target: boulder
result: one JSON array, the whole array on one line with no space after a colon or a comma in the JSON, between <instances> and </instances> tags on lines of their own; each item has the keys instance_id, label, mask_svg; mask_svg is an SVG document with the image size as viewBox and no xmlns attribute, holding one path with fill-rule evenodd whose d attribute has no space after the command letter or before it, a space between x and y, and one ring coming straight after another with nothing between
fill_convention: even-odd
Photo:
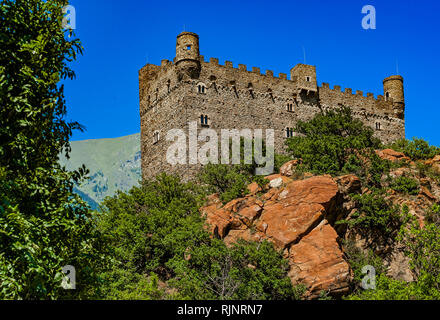
<instances>
[{"instance_id":1,"label":"boulder","mask_svg":"<svg viewBox=\"0 0 440 320\"><path fill-rule=\"evenodd\" d=\"M278 188L282 186L283 184L283 180L281 177L270 181L270 184L269 184L271 188Z\"/></svg>"},{"instance_id":2,"label":"boulder","mask_svg":"<svg viewBox=\"0 0 440 320\"><path fill-rule=\"evenodd\" d=\"M338 192L338 187L331 177L327 176L318 176L303 180L295 181L288 184L278 197L277 201L265 205L259 221L267 225L266 234L270 239L272 239L277 247L283 248L297 241L315 226L323 219L326 209L335 198Z\"/></svg>"},{"instance_id":3,"label":"boulder","mask_svg":"<svg viewBox=\"0 0 440 320\"><path fill-rule=\"evenodd\" d=\"M359 178L355 175L351 174L347 174L349 175L346 175L335 178L335 180L337 183L341 192L342 193L346 194L357 193L361 192L361 182Z\"/></svg>"},{"instance_id":4,"label":"boulder","mask_svg":"<svg viewBox=\"0 0 440 320\"><path fill-rule=\"evenodd\" d=\"M248 192L249 190L249 195L254 195L258 193L258 192L262 190L261 189L257 183L255 182L253 182L247 186Z\"/></svg>"},{"instance_id":5,"label":"boulder","mask_svg":"<svg viewBox=\"0 0 440 320\"><path fill-rule=\"evenodd\" d=\"M283 184L287 184L293 181L291 178L278 174L274 174L272 175L266 176L265 179L269 180L269 187L272 187L271 184L273 181L278 181L274 183L279 184L281 185L280 186ZM280 180L282 183L280 184Z\"/></svg>"},{"instance_id":6,"label":"boulder","mask_svg":"<svg viewBox=\"0 0 440 320\"><path fill-rule=\"evenodd\" d=\"M375 150L376 154L382 159L387 160L389 160L393 162L396 162L404 160L411 161L411 160L409 157L405 156L405 154L401 152L398 152L392 149L385 149L383 150Z\"/></svg>"},{"instance_id":7,"label":"boulder","mask_svg":"<svg viewBox=\"0 0 440 320\"><path fill-rule=\"evenodd\" d=\"M425 161L425 164L431 166L436 172L440 174L440 155L436 155L433 159L428 159L430 160Z\"/></svg>"},{"instance_id":8,"label":"boulder","mask_svg":"<svg viewBox=\"0 0 440 320\"><path fill-rule=\"evenodd\" d=\"M231 230L228 234L224 239L225 245L230 246L235 243L240 239L247 241L261 241L266 237L261 232L255 231L257 232L250 230L252 229L246 229L242 230Z\"/></svg>"},{"instance_id":9,"label":"boulder","mask_svg":"<svg viewBox=\"0 0 440 320\"><path fill-rule=\"evenodd\" d=\"M202 215L206 217L206 221L210 232L216 236L220 238L224 238L227 233L231 223L231 216L230 212L222 208L218 208L217 204L211 204L200 209Z\"/></svg>"},{"instance_id":10,"label":"boulder","mask_svg":"<svg viewBox=\"0 0 440 320\"><path fill-rule=\"evenodd\" d=\"M299 163L300 165L300 160L298 159L294 159L296 160L292 160L282 165L280 169L280 174L284 176L290 177L293 175L295 168Z\"/></svg>"},{"instance_id":11,"label":"boulder","mask_svg":"<svg viewBox=\"0 0 440 320\"><path fill-rule=\"evenodd\" d=\"M329 292L333 295L342 295L348 293L350 283L352 277L349 265L344 259L343 253L337 241L338 236L335 230L328 224L323 225L321 224L304 237L298 244L294 245L290 248L290 254L289 258L290 270L288 274L293 284L305 284L308 288L307 294L310 299L317 298L322 291Z\"/></svg>"}]
</instances>

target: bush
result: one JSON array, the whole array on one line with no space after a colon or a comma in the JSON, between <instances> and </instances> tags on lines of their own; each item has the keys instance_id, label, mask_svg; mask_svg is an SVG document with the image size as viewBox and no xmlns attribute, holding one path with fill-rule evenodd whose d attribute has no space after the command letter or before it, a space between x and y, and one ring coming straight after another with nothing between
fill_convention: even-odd
<instances>
[{"instance_id":1,"label":"bush","mask_svg":"<svg viewBox=\"0 0 440 320\"><path fill-rule=\"evenodd\" d=\"M393 150L403 153L414 161L419 160L424 160L432 158L436 155L440 154L440 148L434 146L430 146L429 143L422 139L414 138L412 140L402 139L396 141L389 146Z\"/></svg>"},{"instance_id":2,"label":"bush","mask_svg":"<svg viewBox=\"0 0 440 320\"><path fill-rule=\"evenodd\" d=\"M425 219L426 222L428 223L432 223L440 227L440 205L438 204L434 204L428 211L426 214Z\"/></svg>"},{"instance_id":3,"label":"bush","mask_svg":"<svg viewBox=\"0 0 440 320\"><path fill-rule=\"evenodd\" d=\"M365 193L361 195L355 194L351 196L356 204L357 211L353 213L350 219L337 221L336 224L347 224L356 228L362 233L366 234L370 233L374 236L381 238L385 238L388 237L401 226L402 222L398 207L392 204L384 198L384 190L378 189L372 189L370 193Z\"/></svg>"},{"instance_id":4,"label":"bush","mask_svg":"<svg viewBox=\"0 0 440 320\"><path fill-rule=\"evenodd\" d=\"M386 268L383 263L382 259L374 253L372 249L369 249L364 252L360 248L356 247L354 240L346 240L343 244L344 251L346 255L348 262L354 273L353 282L355 286L355 293L362 289L360 289L360 285L365 275L362 271L362 267L369 265L375 267L376 276L386 273Z\"/></svg>"},{"instance_id":5,"label":"bush","mask_svg":"<svg viewBox=\"0 0 440 320\"><path fill-rule=\"evenodd\" d=\"M201 183L207 185L208 192L215 193L219 193L220 198L224 204L236 198L242 197L248 193L247 185L252 181L253 177L250 172L240 165L211 164L207 164L201 171L198 176Z\"/></svg>"},{"instance_id":6,"label":"bush","mask_svg":"<svg viewBox=\"0 0 440 320\"><path fill-rule=\"evenodd\" d=\"M417 280L417 290L419 296L440 299L440 226L433 223L428 223L423 229L419 228L417 224L414 226L404 239L406 250L406 254L411 258L410 266Z\"/></svg>"},{"instance_id":7,"label":"bush","mask_svg":"<svg viewBox=\"0 0 440 320\"><path fill-rule=\"evenodd\" d=\"M364 290L359 290L344 299L351 300L411 300L418 299L421 297L418 296L415 284L409 284L405 282L392 279L388 277L385 274L381 274L376 277L376 289Z\"/></svg>"},{"instance_id":8,"label":"bush","mask_svg":"<svg viewBox=\"0 0 440 320\"><path fill-rule=\"evenodd\" d=\"M416 163L416 165L417 169L421 177L428 177L434 180L439 184L440 184L440 173L434 169L433 168L433 167L424 163L420 161Z\"/></svg>"},{"instance_id":9,"label":"bush","mask_svg":"<svg viewBox=\"0 0 440 320\"><path fill-rule=\"evenodd\" d=\"M353 118L349 108L342 108L334 111L330 110L325 113L317 114L313 119L308 122L299 121L296 127L296 131L302 135L287 139L286 143L290 155L295 158L302 158L303 162L302 166L304 170L319 174L330 174L335 175L345 171L358 169L363 164L353 157L353 150L359 150L379 148L381 144L379 139L373 137L374 132L371 128L367 127L359 120Z\"/></svg>"},{"instance_id":10,"label":"bush","mask_svg":"<svg viewBox=\"0 0 440 320\"><path fill-rule=\"evenodd\" d=\"M417 195L419 192L419 185L417 181L417 180L404 176L400 176L391 182L390 187L392 189L398 192L399 192L411 195Z\"/></svg>"},{"instance_id":11,"label":"bush","mask_svg":"<svg viewBox=\"0 0 440 320\"><path fill-rule=\"evenodd\" d=\"M415 226L405 236L404 241L406 253L410 258L410 266L417 281L409 283L392 279L383 274L379 274L376 280L376 290L357 291L346 298L354 300L440 300L440 227L431 223L425 226L425 228L421 229Z\"/></svg>"},{"instance_id":12,"label":"bush","mask_svg":"<svg viewBox=\"0 0 440 320\"><path fill-rule=\"evenodd\" d=\"M157 181L147 181L140 187L134 187L127 194L119 193L113 197L105 199L103 203L105 211L100 222L100 229L107 239L108 244L114 251L113 256L121 265L123 269L143 274L157 273L163 280L172 275L172 270L165 264L176 255L182 256L188 246L197 246L209 240L209 236L203 229L204 222L198 211L203 202L203 193L198 191L196 187L190 183L184 184L180 182L179 178L163 174L157 177Z\"/></svg>"},{"instance_id":13,"label":"bush","mask_svg":"<svg viewBox=\"0 0 440 320\"><path fill-rule=\"evenodd\" d=\"M171 282L179 289L179 294L188 299L218 299L222 300L241 299L252 300L281 299L285 300L300 299L305 292L304 286L294 288L287 276L288 266L287 261L283 260L282 255L274 249L272 243L266 242L259 243L240 241L229 248L220 240L214 240L209 246L203 246L192 249L189 260L180 259L172 263L177 274L176 278Z\"/></svg>"}]
</instances>

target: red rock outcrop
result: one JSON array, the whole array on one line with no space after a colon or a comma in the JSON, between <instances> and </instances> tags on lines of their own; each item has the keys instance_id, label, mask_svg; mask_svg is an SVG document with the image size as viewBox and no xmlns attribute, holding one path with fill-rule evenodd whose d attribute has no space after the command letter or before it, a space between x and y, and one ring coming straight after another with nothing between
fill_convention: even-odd
<instances>
[{"instance_id":1,"label":"red rock outcrop","mask_svg":"<svg viewBox=\"0 0 440 320\"><path fill-rule=\"evenodd\" d=\"M295 159L296 160L292 160L284 164L280 167L280 174L284 176L291 177L294 173L295 167L301 163L301 160Z\"/></svg>"},{"instance_id":2,"label":"red rock outcrop","mask_svg":"<svg viewBox=\"0 0 440 320\"><path fill-rule=\"evenodd\" d=\"M401 161L404 160L411 161L409 157L405 156L405 154L396 151L392 149L385 149L383 150L377 150L375 151L378 156L383 159L392 161L393 162Z\"/></svg>"},{"instance_id":3,"label":"red rock outcrop","mask_svg":"<svg viewBox=\"0 0 440 320\"><path fill-rule=\"evenodd\" d=\"M349 175L336 180L328 176L315 176L307 179L294 181L283 175L278 174L266 177L270 181L278 180L275 187L267 186L264 194L257 197L256 190L263 191L257 185L251 185L247 188L253 191L244 198L235 199L222 206L216 196L211 196L210 200L206 206L200 210L206 216L210 231L216 236L223 239L228 246L240 239L258 241L267 240L273 242L276 248L284 251L285 257L289 259L291 268L289 274L293 284L303 283L308 286L308 298L314 298L323 290L332 294L341 294L347 292L349 283L351 278L349 265L343 258L343 254L337 240L337 233L325 219L333 209L339 206L341 190L352 191L358 187L358 178Z\"/></svg>"},{"instance_id":4,"label":"red rock outcrop","mask_svg":"<svg viewBox=\"0 0 440 320\"><path fill-rule=\"evenodd\" d=\"M289 262L290 266L289 276L294 284L304 283L309 289L308 294L310 298L318 298L321 291L328 292L332 292L333 295L346 293L349 289L351 274L350 268L345 260L338 243L338 236L334 229L328 224L320 224L307 235L297 244L292 246L290 250Z\"/></svg>"},{"instance_id":5,"label":"red rock outcrop","mask_svg":"<svg viewBox=\"0 0 440 320\"><path fill-rule=\"evenodd\" d=\"M261 224L268 224L265 233L274 243L278 247L283 249L289 245L296 242L322 220L325 214L325 210L335 198L338 191L337 185L331 177L323 176L308 178L310 179L295 181L287 185L279 194L276 202L266 205L260 219Z\"/></svg>"}]
</instances>

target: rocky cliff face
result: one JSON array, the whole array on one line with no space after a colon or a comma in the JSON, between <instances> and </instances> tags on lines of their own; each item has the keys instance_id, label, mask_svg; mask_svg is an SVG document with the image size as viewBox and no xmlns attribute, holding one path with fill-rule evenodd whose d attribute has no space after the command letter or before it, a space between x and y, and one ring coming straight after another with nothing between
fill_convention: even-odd
<instances>
[{"instance_id":1,"label":"rocky cliff face","mask_svg":"<svg viewBox=\"0 0 440 320\"><path fill-rule=\"evenodd\" d=\"M289 262L290 267L289 276L294 285L305 284L308 288L307 297L311 299L317 298L322 291L335 296L340 296L348 293L353 280L353 273L348 262L342 246L342 239L355 239L356 246L363 250L371 246L365 237L335 222L348 218L357 210L349 195L355 193L369 193L368 189L362 188L360 179L354 175L332 177L328 175L314 176L307 174L300 180L294 180L294 169L299 161L293 160L281 166L280 173L266 177L271 182L262 189L255 183L248 185L249 193L245 197L233 200L223 206L217 194L210 195L208 204L199 210L207 219L207 223L212 233L230 245L239 239L259 241L266 240L271 241L278 249L283 250L283 255ZM409 213L417 217L422 225L425 211L434 203L440 201L440 187L434 179L420 176L420 172L413 162L409 165L392 171L389 176L396 177L403 175L410 176L418 180L421 186L417 195L402 195L391 190L387 198L398 205L407 204ZM402 252L401 246L396 242L391 245L383 245L376 250L383 256L389 275L397 279L411 281L412 277L407 259ZM391 150L379 150L378 156L395 162L403 159L404 155ZM426 162L430 167L440 169L440 156ZM386 188L389 179L383 178L383 183Z\"/></svg>"}]
</instances>

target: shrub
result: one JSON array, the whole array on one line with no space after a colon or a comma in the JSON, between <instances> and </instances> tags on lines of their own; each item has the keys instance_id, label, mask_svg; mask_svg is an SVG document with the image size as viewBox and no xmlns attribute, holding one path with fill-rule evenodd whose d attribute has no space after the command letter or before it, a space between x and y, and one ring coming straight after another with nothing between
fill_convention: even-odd
<instances>
[{"instance_id":1,"label":"shrub","mask_svg":"<svg viewBox=\"0 0 440 320\"><path fill-rule=\"evenodd\" d=\"M412 140L402 139L396 141L389 146L393 150L403 153L414 161L419 160L424 160L432 158L436 155L440 154L440 148L434 146L430 146L429 143L422 139L414 138Z\"/></svg>"},{"instance_id":2,"label":"shrub","mask_svg":"<svg viewBox=\"0 0 440 320\"><path fill-rule=\"evenodd\" d=\"M417 280L417 290L420 296L440 299L440 226L433 223L428 223L423 229L419 228L417 224L414 226L404 239L406 249L406 253L410 258L410 266Z\"/></svg>"},{"instance_id":3,"label":"shrub","mask_svg":"<svg viewBox=\"0 0 440 320\"><path fill-rule=\"evenodd\" d=\"M285 300L300 299L305 292L304 286L293 287L290 280L287 276L288 266L287 261L283 260L281 253L275 250L272 243L266 241L261 243L240 241L232 246L232 248L228 248L223 241L215 239L210 245L193 248L190 259L186 260L179 259L171 263L176 271L177 276L171 281L178 289L181 296L190 299L218 299L222 300L241 299L252 300L281 299Z\"/></svg>"},{"instance_id":4,"label":"shrub","mask_svg":"<svg viewBox=\"0 0 440 320\"><path fill-rule=\"evenodd\" d=\"M398 192L399 192L412 195L417 195L419 192L419 185L417 181L417 180L404 176L400 176L391 182L390 187L392 189Z\"/></svg>"},{"instance_id":5,"label":"shrub","mask_svg":"<svg viewBox=\"0 0 440 320\"><path fill-rule=\"evenodd\" d=\"M428 223L432 223L440 227L440 205L438 204L434 204L428 211L425 216L425 221Z\"/></svg>"},{"instance_id":6,"label":"shrub","mask_svg":"<svg viewBox=\"0 0 440 320\"><path fill-rule=\"evenodd\" d=\"M356 247L354 240L349 239L343 242L344 251L346 255L349 264L353 271L354 275L353 282L355 286L355 291L359 291L361 282L365 275L362 271L362 267L369 265L375 267L376 276L386 273L386 269L381 258L375 254L373 250L369 249L363 252L360 248Z\"/></svg>"},{"instance_id":7,"label":"shrub","mask_svg":"<svg viewBox=\"0 0 440 320\"><path fill-rule=\"evenodd\" d=\"M211 164L207 164L201 171L198 176L201 183L207 185L208 192L215 193L219 193L220 198L224 204L236 198L241 197L248 193L247 186L252 180L252 175L243 166L239 165Z\"/></svg>"},{"instance_id":8,"label":"shrub","mask_svg":"<svg viewBox=\"0 0 440 320\"><path fill-rule=\"evenodd\" d=\"M392 204L384 198L384 190L378 189L372 189L370 193L365 193L361 195L357 194L351 195L352 199L355 201L357 210L349 219L337 221L336 224L347 224L359 229L360 232L366 234L370 233L374 236L381 238L386 238L400 227L402 222L398 207Z\"/></svg>"},{"instance_id":9,"label":"shrub","mask_svg":"<svg viewBox=\"0 0 440 320\"><path fill-rule=\"evenodd\" d=\"M409 284L405 282L392 279L388 277L384 274L379 274L376 278L376 289L364 290L359 290L348 296L344 299L351 300L413 300L418 298L417 291L414 284Z\"/></svg>"},{"instance_id":10,"label":"shrub","mask_svg":"<svg viewBox=\"0 0 440 320\"><path fill-rule=\"evenodd\" d=\"M430 166L420 161L419 160L416 164L417 169L421 177L428 177L434 180L439 184L440 184L440 173L434 169Z\"/></svg>"},{"instance_id":11,"label":"shrub","mask_svg":"<svg viewBox=\"0 0 440 320\"><path fill-rule=\"evenodd\" d=\"M349 108L343 108L336 110L331 110L324 113L318 114L311 120L307 122L299 121L296 127L296 131L302 135L287 139L286 143L290 155L295 158L302 158L304 170L319 174L338 174L344 171L353 170L353 166L357 169L362 164L353 158L353 150L362 150L368 148L378 148L381 144L379 139L373 137L374 132L371 128L367 127L359 120L353 118Z\"/></svg>"},{"instance_id":12,"label":"shrub","mask_svg":"<svg viewBox=\"0 0 440 320\"><path fill-rule=\"evenodd\" d=\"M428 223L422 230L416 225L407 232L404 238L406 253L410 258L410 266L416 279L414 282L409 283L392 279L383 274L379 274L376 280L376 289L372 290L358 291L347 297L347 299L356 300L440 300L440 227L432 223Z\"/></svg>"}]
</instances>

